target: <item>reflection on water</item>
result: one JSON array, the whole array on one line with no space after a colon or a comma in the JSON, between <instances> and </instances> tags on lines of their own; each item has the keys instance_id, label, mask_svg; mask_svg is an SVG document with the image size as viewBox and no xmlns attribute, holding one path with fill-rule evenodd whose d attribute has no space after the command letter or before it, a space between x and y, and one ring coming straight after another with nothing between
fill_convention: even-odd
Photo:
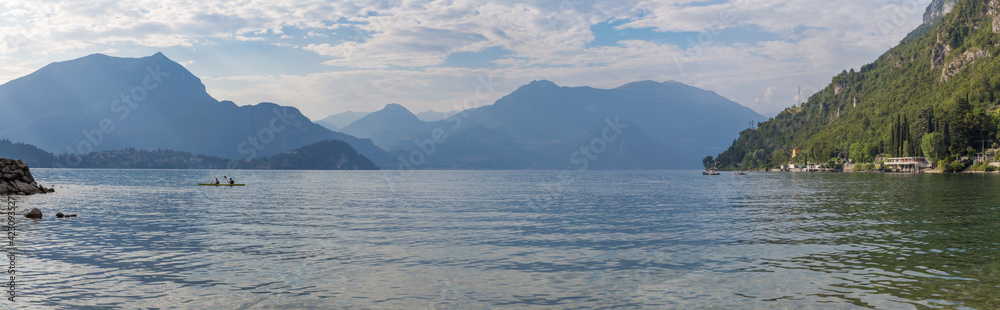
<instances>
[{"instance_id":1,"label":"reflection on water","mask_svg":"<svg viewBox=\"0 0 1000 310\"><path fill-rule=\"evenodd\" d=\"M1000 303L998 212L998 175L772 174L702 176L697 172L576 172L561 176L558 172L425 171L387 179L386 172L239 171L236 176L245 188L198 187L193 184L235 172L36 169L36 178L45 185L56 185L56 194L18 198L22 213L35 206L47 213L44 221L19 220L18 303L2 303L3 307L98 308L384 308L395 309L574 308L597 309L638 308L964 308L989 309ZM77 219L56 219L50 215L60 211L81 214Z\"/></svg>"}]
</instances>

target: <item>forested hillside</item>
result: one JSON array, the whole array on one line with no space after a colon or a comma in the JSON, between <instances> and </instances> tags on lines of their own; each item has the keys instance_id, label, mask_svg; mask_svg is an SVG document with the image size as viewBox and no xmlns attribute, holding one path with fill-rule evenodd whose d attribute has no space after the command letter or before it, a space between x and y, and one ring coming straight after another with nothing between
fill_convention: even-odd
<instances>
[{"instance_id":1,"label":"forested hillside","mask_svg":"<svg viewBox=\"0 0 1000 310\"><path fill-rule=\"evenodd\" d=\"M844 72L834 77L828 87L815 94L800 106L793 106L754 129L744 131L731 147L714 159L720 168L749 169L769 168L788 163L792 148L801 148L806 154L795 160L800 162L825 163L837 161L872 162L881 154L892 156L926 156L934 160L977 153L993 147L1000 138L998 134L1000 95L1000 59L1000 0L960 0L953 10L935 23L922 25L899 44L870 64Z\"/></svg>"}]
</instances>

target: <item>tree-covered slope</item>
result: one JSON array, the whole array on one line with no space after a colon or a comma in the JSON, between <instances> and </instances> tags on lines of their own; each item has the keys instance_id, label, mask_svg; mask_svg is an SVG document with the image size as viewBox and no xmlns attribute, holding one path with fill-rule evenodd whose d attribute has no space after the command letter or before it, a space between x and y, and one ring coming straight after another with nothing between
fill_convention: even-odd
<instances>
[{"instance_id":1,"label":"tree-covered slope","mask_svg":"<svg viewBox=\"0 0 1000 310\"><path fill-rule=\"evenodd\" d=\"M976 154L984 144L988 149L995 140L999 140L997 110L1000 103L1000 57L1000 0L959 0L952 11L935 23L922 25L899 44L873 62L856 71L852 69L835 76L829 86L815 94L800 106L792 107L754 129L744 131L728 150L719 155L716 160L721 167L749 169L771 167L787 163L792 148L802 148L805 152L805 159L814 162L826 162L834 158L851 159L856 162L872 162L879 154L925 156L921 143L927 133L938 132L947 150L945 154L932 154L938 156Z\"/></svg>"},{"instance_id":2,"label":"tree-covered slope","mask_svg":"<svg viewBox=\"0 0 1000 310\"><path fill-rule=\"evenodd\" d=\"M23 143L14 143L5 139L0 139L0 158L20 159L31 167L38 168L46 168L51 167L53 162L55 162L55 157L50 153L40 149L32 145Z\"/></svg>"}]
</instances>

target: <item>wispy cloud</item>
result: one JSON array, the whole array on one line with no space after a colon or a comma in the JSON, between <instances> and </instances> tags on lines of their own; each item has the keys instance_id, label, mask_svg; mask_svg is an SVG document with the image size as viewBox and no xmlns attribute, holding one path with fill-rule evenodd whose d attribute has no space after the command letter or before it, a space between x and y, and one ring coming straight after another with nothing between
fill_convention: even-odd
<instances>
[{"instance_id":1,"label":"wispy cloud","mask_svg":"<svg viewBox=\"0 0 1000 310\"><path fill-rule=\"evenodd\" d=\"M803 1L747 0L709 1L654 0L597 1L593 0L450 1L404 0L225 2L179 0L135 1L78 1L10 0L0 3L0 77L13 78L41 67L47 61L63 60L99 51L133 57L155 50L182 51L180 61L205 78L210 92L221 99L233 99L244 105L266 100L297 106L314 118L345 110L374 110L391 101L420 110L449 110L475 88L476 76L491 74L506 77L502 92L534 79L549 79L561 84L613 87L638 79L676 80L716 91L764 113L794 104L797 88L819 89L838 71L866 63L891 46L921 22L921 12L930 1L888 0ZM214 65L224 59L235 59L264 47L280 56L310 53L313 57L295 57L313 64L274 70L262 63ZM491 68L446 67L447 59L456 54L499 50ZM614 21L613 32L636 34L601 46L590 44L607 33L595 32L593 26ZM238 66L261 66L261 71L250 77Z\"/></svg>"}]
</instances>

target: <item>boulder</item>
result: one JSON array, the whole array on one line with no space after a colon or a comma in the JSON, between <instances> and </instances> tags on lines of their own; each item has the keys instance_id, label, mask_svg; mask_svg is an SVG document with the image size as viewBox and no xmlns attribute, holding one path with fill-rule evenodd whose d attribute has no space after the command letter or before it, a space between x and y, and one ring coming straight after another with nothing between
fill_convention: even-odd
<instances>
[{"instance_id":1,"label":"boulder","mask_svg":"<svg viewBox=\"0 0 1000 310\"><path fill-rule=\"evenodd\" d=\"M0 193L12 193L17 191L16 187L13 186L7 183L0 180Z\"/></svg>"},{"instance_id":2,"label":"boulder","mask_svg":"<svg viewBox=\"0 0 1000 310\"><path fill-rule=\"evenodd\" d=\"M10 159L0 158L0 186L0 195L21 194L33 194L54 192L54 189L45 188L37 184L28 167L23 161Z\"/></svg>"},{"instance_id":3,"label":"boulder","mask_svg":"<svg viewBox=\"0 0 1000 310\"><path fill-rule=\"evenodd\" d=\"M31 184L23 182L14 182L14 184L20 192L26 193L27 194L31 194L43 192L36 184Z\"/></svg>"},{"instance_id":4,"label":"boulder","mask_svg":"<svg viewBox=\"0 0 1000 310\"><path fill-rule=\"evenodd\" d=\"M25 216L25 217L33 219L41 219L43 216L41 211L37 208L34 208L28 212Z\"/></svg>"},{"instance_id":5,"label":"boulder","mask_svg":"<svg viewBox=\"0 0 1000 310\"><path fill-rule=\"evenodd\" d=\"M64 216L65 215L61 212L58 212L56 215L57 218L63 218Z\"/></svg>"}]
</instances>

